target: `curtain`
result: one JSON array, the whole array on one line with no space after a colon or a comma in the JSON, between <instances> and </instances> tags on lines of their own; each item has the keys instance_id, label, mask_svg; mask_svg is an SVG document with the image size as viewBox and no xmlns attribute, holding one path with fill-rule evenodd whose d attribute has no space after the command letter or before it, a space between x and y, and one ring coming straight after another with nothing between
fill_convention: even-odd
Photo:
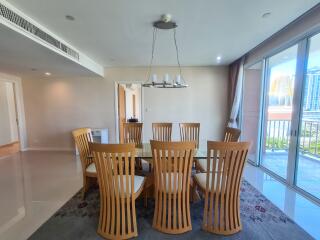
<instances>
[{"instance_id":1,"label":"curtain","mask_svg":"<svg viewBox=\"0 0 320 240\"><path fill-rule=\"evenodd\" d=\"M239 125L239 113L242 96L243 77L244 67L244 63L245 57L243 57L232 63L229 67L229 103L230 114L228 124L229 127L232 127L237 128Z\"/></svg>"}]
</instances>

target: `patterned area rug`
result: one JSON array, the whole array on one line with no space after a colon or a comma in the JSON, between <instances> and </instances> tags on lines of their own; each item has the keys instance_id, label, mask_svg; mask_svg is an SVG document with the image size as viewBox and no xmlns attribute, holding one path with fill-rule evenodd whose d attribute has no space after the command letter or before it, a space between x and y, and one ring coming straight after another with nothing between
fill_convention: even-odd
<instances>
[{"instance_id":1,"label":"patterned area rug","mask_svg":"<svg viewBox=\"0 0 320 240\"><path fill-rule=\"evenodd\" d=\"M242 232L229 236L222 236L208 233L201 230L202 217L203 211L203 201L191 204L192 231L179 235L170 235L161 233L153 229L152 225L154 202L150 200L146 209L143 205L143 199L136 200L138 231L139 235L137 239L150 239L154 240L161 239L244 239L264 240L269 239L281 239L290 240L299 239L303 240L314 239L290 219L280 210L268 200L246 181L243 181L241 188L241 216L243 228ZM93 189L88 193L85 201L82 201L80 191L71 199L34 233L29 239L36 240L49 240L58 239L63 240L75 239L79 240L86 239L92 240L95 239L103 239L96 232L99 214L99 193L98 189Z\"/></svg>"}]
</instances>

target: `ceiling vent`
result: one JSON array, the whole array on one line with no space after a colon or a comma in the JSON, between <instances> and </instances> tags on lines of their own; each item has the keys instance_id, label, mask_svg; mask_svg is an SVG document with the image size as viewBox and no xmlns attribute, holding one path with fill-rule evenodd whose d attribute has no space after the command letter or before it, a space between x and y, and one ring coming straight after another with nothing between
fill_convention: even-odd
<instances>
[{"instance_id":1,"label":"ceiling vent","mask_svg":"<svg viewBox=\"0 0 320 240\"><path fill-rule=\"evenodd\" d=\"M0 2L0 16L1 16L23 29L27 31L38 38L42 39L43 40L52 46L61 50L68 55L77 60L79 60L79 53L71 48L67 46L49 34L45 32L25 19L20 16L2 4Z\"/></svg>"}]
</instances>

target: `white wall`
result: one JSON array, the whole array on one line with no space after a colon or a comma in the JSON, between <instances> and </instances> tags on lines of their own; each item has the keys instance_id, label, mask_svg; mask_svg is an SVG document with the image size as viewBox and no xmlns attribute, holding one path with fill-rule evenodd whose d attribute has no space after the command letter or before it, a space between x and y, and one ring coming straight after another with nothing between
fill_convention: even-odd
<instances>
[{"instance_id":1,"label":"white wall","mask_svg":"<svg viewBox=\"0 0 320 240\"><path fill-rule=\"evenodd\" d=\"M44 77L40 79L23 79L23 87L29 148L56 149L69 149L73 147L71 132L74 128L85 127L104 127L109 128L109 140L114 143L116 138L115 131L116 122L115 111L115 82L144 82L146 77L147 68L107 68L104 79L98 78L48 79ZM170 121L174 122L195 121L201 123L201 139L217 139L221 137L226 121L227 107L228 67L189 67L183 69L184 76L190 87L186 89L144 89L144 137L147 141L151 136L151 123L157 121ZM160 75L166 72L175 73L178 69L169 67L154 69Z\"/></svg>"},{"instance_id":2,"label":"white wall","mask_svg":"<svg viewBox=\"0 0 320 240\"><path fill-rule=\"evenodd\" d=\"M23 79L23 85L28 141L28 147L35 149L41 148L44 149L69 149L73 148L73 143L71 135L71 130L82 127L103 128L109 128L110 140L114 141L115 132L114 113L114 83L101 78L84 78L62 79L49 79L45 78L39 79Z\"/></svg>"}]
</instances>

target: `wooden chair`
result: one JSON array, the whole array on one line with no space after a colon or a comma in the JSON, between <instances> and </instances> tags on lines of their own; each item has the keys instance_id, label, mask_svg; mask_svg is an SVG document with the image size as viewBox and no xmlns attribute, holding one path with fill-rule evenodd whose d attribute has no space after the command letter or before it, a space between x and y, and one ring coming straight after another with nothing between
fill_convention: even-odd
<instances>
[{"instance_id":1,"label":"wooden chair","mask_svg":"<svg viewBox=\"0 0 320 240\"><path fill-rule=\"evenodd\" d=\"M135 145L135 147L140 148L142 147L142 131L143 123L123 123L123 134L124 143L134 143ZM141 159L136 159L136 165L137 169L142 170L142 163Z\"/></svg>"},{"instance_id":2,"label":"wooden chair","mask_svg":"<svg viewBox=\"0 0 320 240\"><path fill-rule=\"evenodd\" d=\"M236 128L226 127L225 131L224 142L237 142L239 139L241 132L241 130Z\"/></svg>"},{"instance_id":3,"label":"wooden chair","mask_svg":"<svg viewBox=\"0 0 320 240\"><path fill-rule=\"evenodd\" d=\"M134 143L136 147L141 147L142 145L142 131L143 123L124 123L124 143Z\"/></svg>"},{"instance_id":4,"label":"wooden chair","mask_svg":"<svg viewBox=\"0 0 320 240\"><path fill-rule=\"evenodd\" d=\"M96 170L89 147L89 142L93 142L92 138L91 129L89 128L81 128L73 131L72 134L79 153L79 156L81 161L83 176L82 198L85 198L85 194L89 188L91 183L94 179L95 182L97 176L96 174Z\"/></svg>"},{"instance_id":5,"label":"wooden chair","mask_svg":"<svg viewBox=\"0 0 320 240\"><path fill-rule=\"evenodd\" d=\"M241 130L239 129L228 127L226 127L225 131L224 140L222 141L227 142L237 142L239 139L241 132ZM206 170L207 163L207 159L197 159L196 162L196 170L201 172L205 172Z\"/></svg>"},{"instance_id":6,"label":"wooden chair","mask_svg":"<svg viewBox=\"0 0 320 240\"><path fill-rule=\"evenodd\" d=\"M233 234L241 230L242 228L240 216L240 187L243 170L250 145L248 142L212 142L208 141L207 148L207 164L206 173L198 173L194 175L194 182L205 195L204 211L202 228L206 231L217 234L228 235Z\"/></svg>"},{"instance_id":7,"label":"wooden chair","mask_svg":"<svg viewBox=\"0 0 320 240\"><path fill-rule=\"evenodd\" d=\"M153 139L153 140L160 141L171 141L172 129L172 123L152 123Z\"/></svg>"},{"instance_id":8,"label":"wooden chair","mask_svg":"<svg viewBox=\"0 0 320 240\"><path fill-rule=\"evenodd\" d=\"M135 158L135 144L103 144L91 143L90 146L94 157L94 161L96 165L100 194L100 215L97 233L105 238L112 239L126 239L138 236L137 228L135 202L136 198L139 196L143 189L145 178L140 176L135 176L134 160Z\"/></svg>"},{"instance_id":9,"label":"wooden chair","mask_svg":"<svg viewBox=\"0 0 320 240\"><path fill-rule=\"evenodd\" d=\"M196 147L198 150L199 146L199 137L200 127L200 123L181 123L179 124L180 130L180 137L181 141L195 141L196 143Z\"/></svg>"},{"instance_id":10,"label":"wooden chair","mask_svg":"<svg viewBox=\"0 0 320 240\"><path fill-rule=\"evenodd\" d=\"M151 141L152 154L154 163L155 200L155 206L153 222L153 228L165 233L174 234L180 234L192 230L190 211L190 204L189 200L190 194L190 184L192 165L195 148L195 142L167 142Z\"/></svg>"}]
</instances>

